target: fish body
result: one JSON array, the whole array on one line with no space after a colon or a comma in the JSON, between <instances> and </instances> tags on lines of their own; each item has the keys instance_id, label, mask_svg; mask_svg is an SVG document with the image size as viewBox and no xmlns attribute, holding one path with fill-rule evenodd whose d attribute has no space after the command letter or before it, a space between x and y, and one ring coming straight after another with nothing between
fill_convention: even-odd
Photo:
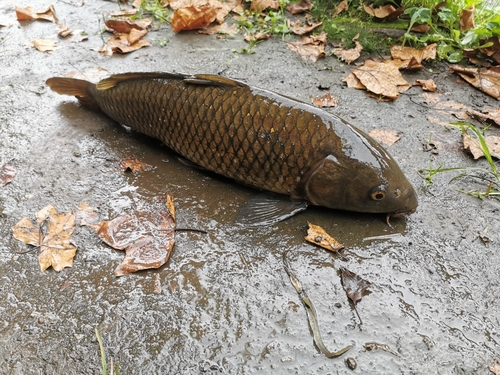
<instances>
[{"instance_id":1,"label":"fish body","mask_svg":"<svg viewBox=\"0 0 500 375\"><path fill-rule=\"evenodd\" d=\"M293 201L300 201L331 208L361 212L384 213L394 217L412 213L418 204L414 189L392 157L373 139L339 117L307 104L278 94L223 77L210 75L186 75L166 73L126 73L114 75L95 84L71 78L50 78L46 83L57 93L76 96L83 105L101 110L116 121L159 140L186 159L205 169L230 178L246 185L291 197Z\"/></svg>"}]
</instances>

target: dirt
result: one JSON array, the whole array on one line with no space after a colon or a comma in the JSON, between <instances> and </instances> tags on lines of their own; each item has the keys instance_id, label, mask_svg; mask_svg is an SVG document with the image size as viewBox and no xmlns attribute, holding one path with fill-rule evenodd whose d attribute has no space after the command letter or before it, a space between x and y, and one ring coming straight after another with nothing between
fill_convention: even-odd
<instances>
[{"instance_id":1,"label":"dirt","mask_svg":"<svg viewBox=\"0 0 500 375\"><path fill-rule=\"evenodd\" d=\"M0 55L0 164L8 162L20 171L13 182L0 189L0 374L101 374L101 363L95 329L100 331L107 354L124 374L341 374L350 372L344 360L351 356L357 364L354 374L489 374L488 366L500 356L499 307L499 202L489 199L481 200L458 191L474 187L470 181L448 182L452 175L437 175L429 188L416 171L430 166L485 166L485 161L475 161L461 149L460 132L428 121L435 111L418 86L410 89L395 102L380 102L366 96L364 92L345 88L341 81L351 69L331 57L307 64L278 37L257 45L254 55L241 55L231 52L246 45L240 36L219 39L190 32L174 35L168 26L150 32L147 37L153 45L128 55L107 57L90 49L101 46L102 16L119 7L115 2L70 0L53 2L60 22L88 31L88 41L77 43L58 42L61 48L48 55L25 46L31 39L41 37L56 39L55 24L48 22L16 22L13 5L43 7L49 4L39 0L18 3L3 0L0 9ZM79 107L74 99L50 92L43 82L48 78L99 66L113 73L132 71L157 71L222 74L305 101L321 94L320 85L339 98L339 107L330 110L366 131L381 128L400 131L401 139L388 148L418 192L420 204L416 214L388 225L380 215L360 214L313 208L284 222L267 227L248 228L234 223L238 208L256 191L179 163L174 154L158 142L117 125L111 119ZM109 219L161 197L169 190L176 198L178 226L205 229L207 233L179 232L172 259L160 269L117 278L112 273L124 255L104 245L89 228L79 228L73 237L78 250L73 267L58 273L51 270L40 273L36 252L12 237L11 225L51 203L61 212L71 210L85 201L97 209L101 219ZM496 107L498 102L462 83L441 64L430 64L425 71L406 75L407 80L433 78L439 87L440 101L459 102L478 110L486 105ZM354 348L339 359L327 359L314 345L305 310L283 267L284 254L315 306L323 339L331 352L353 344ZM372 283L369 293L356 305L362 324L342 289L339 271L342 266ZM320 225L347 247L337 255L304 242L308 221ZM117 172L119 159L133 155L157 169L137 174ZM395 353L363 347L371 341L388 346ZM440 143L437 155L423 149L430 139ZM363 240L368 237L390 234L390 239Z\"/></svg>"}]
</instances>

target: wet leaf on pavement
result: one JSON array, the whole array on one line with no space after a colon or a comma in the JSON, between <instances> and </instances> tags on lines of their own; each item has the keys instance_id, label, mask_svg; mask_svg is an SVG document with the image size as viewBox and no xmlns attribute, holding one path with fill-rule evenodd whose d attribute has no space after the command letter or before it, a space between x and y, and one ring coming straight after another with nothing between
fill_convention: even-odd
<instances>
[{"instance_id":1,"label":"wet leaf on pavement","mask_svg":"<svg viewBox=\"0 0 500 375\"><path fill-rule=\"evenodd\" d=\"M299 53L304 61L311 60L309 61L316 62L320 58L324 57L325 53L324 46L325 48L327 34L324 31L317 36L308 36L302 37L299 41L291 43L287 43L288 47L293 51Z\"/></svg>"},{"instance_id":2,"label":"wet leaf on pavement","mask_svg":"<svg viewBox=\"0 0 500 375\"><path fill-rule=\"evenodd\" d=\"M304 21L298 20L292 23L291 21L287 20L287 23L289 28L294 34L299 35L303 35L312 31L318 27L322 25L322 22L314 23L309 20Z\"/></svg>"},{"instance_id":3,"label":"wet leaf on pavement","mask_svg":"<svg viewBox=\"0 0 500 375\"><path fill-rule=\"evenodd\" d=\"M226 23L224 22L223 24L217 25L212 26L206 29L202 29L197 32L200 34L212 35L214 34L235 35L238 33L237 25L235 24L234 24L230 26Z\"/></svg>"},{"instance_id":4,"label":"wet leaf on pavement","mask_svg":"<svg viewBox=\"0 0 500 375\"><path fill-rule=\"evenodd\" d=\"M60 47L56 45L58 41L46 39L33 39L32 41L33 47L34 47L41 52L45 52L50 53L57 49L61 48Z\"/></svg>"},{"instance_id":5,"label":"wet leaf on pavement","mask_svg":"<svg viewBox=\"0 0 500 375\"><path fill-rule=\"evenodd\" d=\"M472 109L469 109L469 114L483 121L491 122L498 126L500 126L500 107L499 107L495 109L485 109L483 108L482 112L477 111Z\"/></svg>"},{"instance_id":6,"label":"wet leaf on pavement","mask_svg":"<svg viewBox=\"0 0 500 375\"><path fill-rule=\"evenodd\" d=\"M457 72L460 76L462 78L473 86L479 89L489 95L497 99L500 99L500 66L496 66L488 68L469 68L458 65L453 65L449 67L452 71Z\"/></svg>"},{"instance_id":7,"label":"wet leaf on pavement","mask_svg":"<svg viewBox=\"0 0 500 375\"><path fill-rule=\"evenodd\" d=\"M478 138L472 136L464 132L462 135L463 144L465 150L467 150L472 154L474 159L478 159L484 156L483 148ZM500 159L500 136L485 136L484 139L491 155L493 157Z\"/></svg>"},{"instance_id":8,"label":"wet leaf on pavement","mask_svg":"<svg viewBox=\"0 0 500 375\"><path fill-rule=\"evenodd\" d=\"M304 240L324 248L330 251L337 252L345 247L335 239L328 234L322 227L312 224L308 222L309 227L308 228L308 233Z\"/></svg>"},{"instance_id":9,"label":"wet leaf on pavement","mask_svg":"<svg viewBox=\"0 0 500 375\"><path fill-rule=\"evenodd\" d=\"M494 363L493 366L488 366L488 368L492 373L496 375L500 375L500 362L496 359L494 359Z\"/></svg>"},{"instance_id":10,"label":"wet leaf on pavement","mask_svg":"<svg viewBox=\"0 0 500 375\"><path fill-rule=\"evenodd\" d=\"M312 9L312 4L311 0L301 0L300 2L288 4L287 6L287 10L292 14L297 14L302 13L308 11Z\"/></svg>"},{"instance_id":11,"label":"wet leaf on pavement","mask_svg":"<svg viewBox=\"0 0 500 375\"><path fill-rule=\"evenodd\" d=\"M59 37L62 38L66 41L75 42L79 42L83 41L88 40L88 36L85 31L81 29L75 30L68 28L65 24L61 24L57 27L56 32L57 32Z\"/></svg>"},{"instance_id":12,"label":"wet leaf on pavement","mask_svg":"<svg viewBox=\"0 0 500 375\"><path fill-rule=\"evenodd\" d=\"M407 63L399 67L402 68L415 70L417 69L421 69L425 68L421 65L422 61L431 60L436 60L437 43L433 43L425 47L418 49L411 47L406 46L394 45L390 48L392 59L397 60L401 60Z\"/></svg>"},{"instance_id":13,"label":"wet leaf on pavement","mask_svg":"<svg viewBox=\"0 0 500 375\"><path fill-rule=\"evenodd\" d=\"M145 163L140 160L136 158L128 157L126 157L120 161L120 164L124 171L130 171L134 173L144 171L149 171L154 169L155 167L146 163Z\"/></svg>"},{"instance_id":14,"label":"wet leaf on pavement","mask_svg":"<svg viewBox=\"0 0 500 375\"><path fill-rule=\"evenodd\" d=\"M71 242L71 235L75 226L75 212L59 213L52 205L48 205L36 213L36 223L34 224L26 217L22 219L12 227L14 237L19 240L33 246L39 247L40 251L38 259L42 272L51 266L58 272L67 267L72 267L77 248Z\"/></svg>"},{"instance_id":15,"label":"wet leaf on pavement","mask_svg":"<svg viewBox=\"0 0 500 375\"><path fill-rule=\"evenodd\" d=\"M173 198L167 194L167 204L161 207L153 206L146 210L118 217L112 220L89 225L88 226L94 229L103 242L115 249L125 251L126 255L122 262L114 271L115 276L122 276L145 269L158 268L167 262L172 252L175 241L175 212L173 206Z\"/></svg>"},{"instance_id":16,"label":"wet leaf on pavement","mask_svg":"<svg viewBox=\"0 0 500 375\"><path fill-rule=\"evenodd\" d=\"M144 18L146 19L141 19L133 21L129 19L110 19L105 22L106 30L113 33L117 34L129 34L133 30L146 30L152 24L152 20L148 18Z\"/></svg>"},{"instance_id":17,"label":"wet leaf on pavement","mask_svg":"<svg viewBox=\"0 0 500 375\"><path fill-rule=\"evenodd\" d=\"M324 95L317 97L312 98L312 103L316 106L321 108L326 107L336 107L338 104L338 98L334 97L328 92L327 91Z\"/></svg>"},{"instance_id":18,"label":"wet leaf on pavement","mask_svg":"<svg viewBox=\"0 0 500 375\"><path fill-rule=\"evenodd\" d=\"M175 33L186 30L193 30L206 27L212 23L216 18L218 9L209 4L198 6L191 6L179 9L174 12L171 22L172 29Z\"/></svg>"},{"instance_id":19,"label":"wet leaf on pavement","mask_svg":"<svg viewBox=\"0 0 500 375\"><path fill-rule=\"evenodd\" d=\"M415 80L413 86L420 86L422 87L424 91L434 92L437 91L437 87L435 83L432 79L428 79L430 80Z\"/></svg>"},{"instance_id":20,"label":"wet leaf on pavement","mask_svg":"<svg viewBox=\"0 0 500 375\"><path fill-rule=\"evenodd\" d=\"M38 11L34 8L29 6L24 8L15 7L16 15L18 21L39 20L44 20L56 23L59 21L56 15L54 7L51 5L42 11Z\"/></svg>"},{"instance_id":21,"label":"wet leaf on pavement","mask_svg":"<svg viewBox=\"0 0 500 375\"><path fill-rule=\"evenodd\" d=\"M12 166L8 164L5 164L1 167L0 172L0 187L2 187L11 182L15 177L17 173L17 169Z\"/></svg>"},{"instance_id":22,"label":"wet leaf on pavement","mask_svg":"<svg viewBox=\"0 0 500 375\"><path fill-rule=\"evenodd\" d=\"M349 299L354 303L356 303L362 299L363 294L371 285L371 283L363 279L359 276L342 267L341 272L341 279L343 287Z\"/></svg>"},{"instance_id":23,"label":"wet leaf on pavement","mask_svg":"<svg viewBox=\"0 0 500 375\"><path fill-rule=\"evenodd\" d=\"M368 132L369 135L378 141L388 146L390 146L399 140L400 140L401 137L398 131L394 130L386 129L373 129Z\"/></svg>"},{"instance_id":24,"label":"wet leaf on pavement","mask_svg":"<svg viewBox=\"0 0 500 375\"><path fill-rule=\"evenodd\" d=\"M339 58L341 60L349 64L354 61L358 59L360 56L361 52L363 49L362 45L356 40L353 40L355 44L355 47L347 50L340 48L334 48L333 50L333 54Z\"/></svg>"}]
</instances>

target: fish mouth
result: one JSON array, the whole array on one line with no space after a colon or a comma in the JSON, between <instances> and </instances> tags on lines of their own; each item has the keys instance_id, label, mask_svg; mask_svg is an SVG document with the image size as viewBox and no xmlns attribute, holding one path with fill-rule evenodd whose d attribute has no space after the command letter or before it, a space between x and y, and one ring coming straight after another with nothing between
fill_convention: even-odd
<instances>
[{"instance_id":1,"label":"fish mouth","mask_svg":"<svg viewBox=\"0 0 500 375\"><path fill-rule=\"evenodd\" d=\"M389 212L386 216L386 222L389 226L390 224L390 219L393 218L404 218L412 214L416 211L416 207L414 208L409 210L390 213Z\"/></svg>"}]
</instances>

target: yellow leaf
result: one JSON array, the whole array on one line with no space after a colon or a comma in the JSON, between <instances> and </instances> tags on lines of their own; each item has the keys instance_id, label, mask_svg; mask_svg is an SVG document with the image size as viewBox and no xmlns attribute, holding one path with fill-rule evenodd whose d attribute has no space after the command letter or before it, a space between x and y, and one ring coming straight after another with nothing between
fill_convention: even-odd
<instances>
[{"instance_id":1,"label":"yellow leaf","mask_svg":"<svg viewBox=\"0 0 500 375\"><path fill-rule=\"evenodd\" d=\"M344 248L345 247L328 234L322 227L312 224L308 222L309 227L308 230L308 234L305 238L307 241L331 251L336 252Z\"/></svg>"}]
</instances>

